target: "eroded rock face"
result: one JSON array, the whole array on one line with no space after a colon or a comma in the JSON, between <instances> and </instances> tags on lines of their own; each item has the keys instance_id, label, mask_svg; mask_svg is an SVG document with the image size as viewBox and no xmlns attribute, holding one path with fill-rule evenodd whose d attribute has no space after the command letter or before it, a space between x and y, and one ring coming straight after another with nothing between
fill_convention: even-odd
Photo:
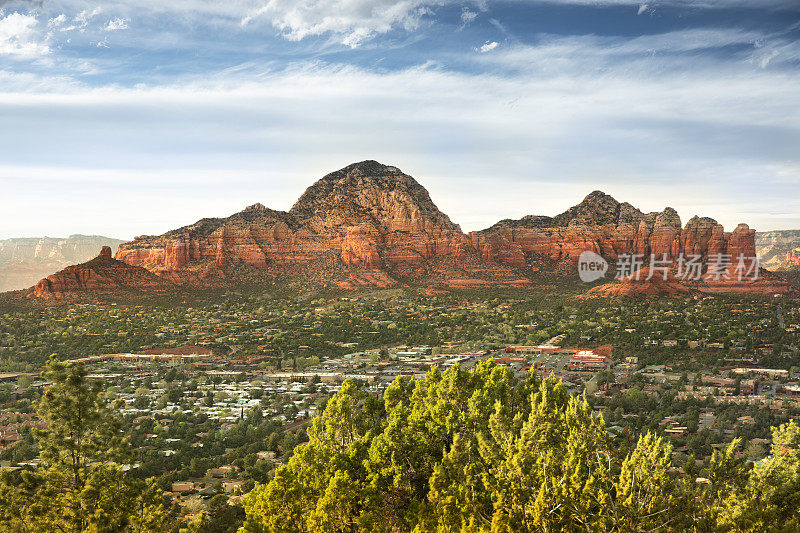
<instances>
[{"instance_id":1,"label":"eroded rock face","mask_svg":"<svg viewBox=\"0 0 800 533\"><path fill-rule=\"evenodd\" d=\"M724 253L755 255L753 240L754 231L742 224L730 235L713 219L693 217L682 230L680 217L674 209L667 207L661 212L643 213L629 204L620 203L602 192L596 191L589 195L578 205L555 217L528 216L518 220L504 220L485 230L470 234L471 242L480 249L485 259L521 266L534 261L536 255L559 259L576 260L583 251L590 250L613 262L621 253L641 254L648 259L652 254L659 258L677 259L681 254L697 254L705 256L709 254Z\"/></svg>"},{"instance_id":2,"label":"eroded rock face","mask_svg":"<svg viewBox=\"0 0 800 533\"><path fill-rule=\"evenodd\" d=\"M651 272L649 268L644 268L639 271L630 275L615 283L602 284L591 289L585 294L586 297L641 296L647 297L662 296L676 296L690 292L689 288L680 282L671 272L667 272L666 276L661 272Z\"/></svg>"},{"instance_id":3,"label":"eroded rock face","mask_svg":"<svg viewBox=\"0 0 800 533\"><path fill-rule=\"evenodd\" d=\"M737 276L734 272L736 266L732 266L719 276L706 274L698 281L687 281L676 277L672 271L667 272L666 279L663 272L659 271L650 276L650 269L646 267L618 281L614 281L593 287L585 293L583 297L615 297L642 296L646 297L663 296L679 296L694 291L705 293L741 293L757 295L793 294L797 292L790 284L766 271L761 271L758 276Z\"/></svg>"},{"instance_id":4,"label":"eroded rock face","mask_svg":"<svg viewBox=\"0 0 800 533\"><path fill-rule=\"evenodd\" d=\"M800 248L787 252L785 258L786 268L791 269L800 269Z\"/></svg>"},{"instance_id":5,"label":"eroded rock face","mask_svg":"<svg viewBox=\"0 0 800 533\"><path fill-rule=\"evenodd\" d=\"M790 271L800 269L800 230L783 230L781 231L757 232L755 239L756 250L761 258L761 265L771 270L786 270Z\"/></svg>"},{"instance_id":6,"label":"eroded rock face","mask_svg":"<svg viewBox=\"0 0 800 533\"><path fill-rule=\"evenodd\" d=\"M113 294L118 295L129 291L139 294L146 292L164 292L173 288L172 284L143 268L129 265L113 258L111 248L105 245L97 257L85 263L68 267L39 281L34 287L29 290L27 296L47 300L60 300L80 298L90 295Z\"/></svg>"},{"instance_id":7,"label":"eroded rock face","mask_svg":"<svg viewBox=\"0 0 800 533\"><path fill-rule=\"evenodd\" d=\"M340 253L344 263L362 265L369 268L410 269L434 256L458 256L465 251L466 239L460 228L435 206L426 189L415 180L394 167L382 165L374 161L364 161L347 167L324 177L306 190L289 212L299 226L306 229L315 240L333 240L333 249Z\"/></svg>"},{"instance_id":8,"label":"eroded rock face","mask_svg":"<svg viewBox=\"0 0 800 533\"><path fill-rule=\"evenodd\" d=\"M227 271L242 267L250 267L266 270L268 266L279 265L305 259L309 251L308 246L300 246L296 224L288 214L271 210L260 204L255 204L225 219L203 219L192 225L177 229L158 236L142 236L120 246L116 254L116 259L135 266L140 266L180 284L204 284L224 279Z\"/></svg>"}]
</instances>

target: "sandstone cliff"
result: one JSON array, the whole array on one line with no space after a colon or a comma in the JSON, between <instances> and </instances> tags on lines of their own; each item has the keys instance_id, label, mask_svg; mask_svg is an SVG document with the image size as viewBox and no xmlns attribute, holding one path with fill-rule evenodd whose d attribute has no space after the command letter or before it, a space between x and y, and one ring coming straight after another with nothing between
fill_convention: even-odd
<instances>
[{"instance_id":1,"label":"sandstone cliff","mask_svg":"<svg viewBox=\"0 0 800 533\"><path fill-rule=\"evenodd\" d=\"M484 259L521 267L536 267L542 257L574 262L583 251L590 250L613 262L622 254L640 254L648 259L652 254L674 260L681 255L697 254L703 256L720 253L752 257L756 254L753 239L755 232L742 223L732 232L726 233L721 225L711 218L692 217L682 229L680 217L674 209L667 207L661 212L643 213L628 203L621 203L598 190L586 197L581 203L554 217L530 216L517 220L504 220L485 230L469 234L471 242L480 249Z\"/></svg>"},{"instance_id":2,"label":"sandstone cliff","mask_svg":"<svg viewBox=\"0 0 800 533\"><path fill-rule=\"evenodd\" d=\"M646 297L661 296L679 296L694 291L705 293L738 293L764 296L780 294L798 294L796 288L790 283L762 269L756 279L748 277L739 278L733 274L732 269L727 269L724 278L716 279L714 275L704 274L699 281L686 281L682 279L678 279L672 271L667 272L666 280L663 272L655 272L650 276L650 268L644 267L636 273L631 274L617 281L613 281L596 286L585 292L584 297L593 297L642 296Z\"/></svg>"},{"instance_id":3,"label":"sandstone cliff","mask_svg":"<svg viewBox=\"0 0 800 533\"><path fill-rule=\"evenodd\" d=\"M585 293L585 297L641 296L649 297L660 296L676 296L690 292L689 288L678 280L671 272L667 273L666 280L662 273L658 272L650 273L650 268L644 268L637 273L633 273L616 283L607 283L594 287Z\"/></svg>"},{"instance_id":4,"label":"sandstone cliff","mask_svg":"<svg viewBox=\"0 0 800 533\"><path fill-rule=\"evenodd\" d=\"M415 180L398 169L371 161L363 161L327 175L308 188L289 212L274 211L258 203L226 219L206 219L160 236L142 236L119 247L116 258L129 264L143 267L180 284L219 284L238 276L244 271L274 278L295 275L310 275L314 281L335 284L342 287L391 286L399 279L424 277L443 282L517 284L527 282L502 265L484 265L460 228L435 206L426 190Z\"/></svg>"}]
</instances>

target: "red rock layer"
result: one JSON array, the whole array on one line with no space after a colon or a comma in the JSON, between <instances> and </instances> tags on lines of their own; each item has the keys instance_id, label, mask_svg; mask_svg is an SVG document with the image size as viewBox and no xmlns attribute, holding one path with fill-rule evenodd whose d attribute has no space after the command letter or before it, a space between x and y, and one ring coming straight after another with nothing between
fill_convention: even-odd
<instances>
[{"instance_id":1,"label":"red rock layer","mask_svg":"<svg viewBox=\"0 0 800 533\"><path fill-rule=\"evenodd\" d=\"M485 230L469 234L472 244L480 249L484 259L521 267L527 266L539 255L558 260L563 259L576 260L583 251L590 250L613 262L622 253L641 254L648 259L652 253L659 258L666 257L675 261L680 255L698 254L703 256L720 253L755 257L754 230L741 223L732 233L725 233L723 227L713 219L694 217L681 230L681 221L676 211L668 207L664 211L645 214L627 203L620 203L602 192L594 191L577 206L555 217L529 216L519 220L504 220Z\"/></svg>"},{"instance_id":2,"label":"red rock layer","mask_svg":"<svg viewBox=\"0 0 800 533\"><path fill-rule=\"evenodd\" d=\"M39 298L47 300L57 300L79 298L89 295L110 294L118 294L128 291L140 292L163 291L170 289L171 284L143 268L129 265L112 258L110 247L104 245L99 256L83 264L68 267L39 281L28 293L28 297Z\"/></svg>"},{"instance_id":3,"label":"red rock layer","mask_svg":"<svg viewBox=\"0 0 800 533\"><path fill-rule=\"evenodd\" d=\"M656 272L648 279L650 268L644 268L620 280L596 286L586 292L584 297L645 296L677 296L692 291L707 293L743 293L757 295L796 294L797 290L789 283L762 269L758 275L739 276L735 271L736 266L732 265L718 275L705 273L699 281L687 281L677 278L670 270L665 281L663 271Z\"/></svg>"},{"instance_id":4,"label":"red rock layer","mask_svg":"<svg viewBox=\"0 0 800 533\"><path fill-rule=\"evenodd\" d=\"M701 292L714 293L743 293L757 295L796 294L797 290L788 282L763 269L755 279L751 276L737 276L732 267L727 270L727 276L716 280L714 276L706 274L696 288Z\"/></svg>"},{"instance_id":5,"label":"red rock layer","mask_svg":"<svg viewBox=\"0 0 800 533\"><path fill-rule=\"evenodd\" d=\"M755 232L745 224L738 225L734 231L728 233L713 219L693 216L682 229L680 218L675 210L668 207L663 212L643 213L629 204L618 202L602 192L594 191L578 205L555 217L529 216L519 220L504 220L486 230L470 233L470 242L480 250L484 259L519 268L538 270L545 259L554 260L569 264L572 272L578 258L583 251L589 250L601 255L612 264L623 254L640 254L646 266L652 257L669 261L676 269L679 257L700 256L701 263L706 264L720 253L732 263L727 275L718 279L704 278L701 290L717 292L741 292L761 294L782 294L791 290L789 285L773 279L739 280L733 271L739 257L749 258L748 265L756 255ZM599 287L591 294L647 294L683 292L683 283L679 280L667 285L652 282L644 283L623 280L622 283Z\"/></svg>"}]
</instances>

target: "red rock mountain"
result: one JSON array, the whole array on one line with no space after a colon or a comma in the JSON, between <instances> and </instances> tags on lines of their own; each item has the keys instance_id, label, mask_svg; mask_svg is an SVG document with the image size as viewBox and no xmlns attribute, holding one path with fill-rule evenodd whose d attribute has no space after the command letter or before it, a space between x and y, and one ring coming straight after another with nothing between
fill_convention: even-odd
<instances>
[{"instance_id":1,"label":"red rock mountain","mask_svg":"<svg viewBox=\"0 0 800 533\"><path fill-rule=\"evenodd\" d=\"M573 264L584 250L590 250L613 262L621 253L651 255L676 259L679 255L699 254L704 256L721 253L751 257L755 255L754 232L744 223L728 234L714 219L694 217L682 228L680 218L674 209L667 207L661 212L643 213L628 203L619 203L614 198L596 190L586 197L581 203L554 217L528 216L518 220L504 220L485 230L469 234L472 242L480 249L484 259L518 267L536 267L543 257Z\"/></svg>"},{"instance_id":2,"label":"red rock mountain","mask_svg":"<svg viewBox=\"0 0 800 533\"><path fill-rule=\"evenodd\" d=\"M258 203L225 219L206 219L160 236L143 236L120 246L116 254L116 259L144 268L182 284L212 284L239 277L243 271L273 277L310 274L315 281L336 283L345 288L361 286L389 286L409 277L466 286L490 284L515 285L530 283L509 269L497 264L485 264L460 228L435 206L426 190L415 179L396 168L365 160L327 175L308 188L288 212L273 211Z\"/></svg>"},{"instance_id":3,"label":"red rock mountain","mask_svg":"<svg viewBox=\"0 0 800 533\"><path fill-rule=\"evenodd\" d=\"M758 276L740 276L735 273L738 257L752 258L756 256L755 231L741 223L731 232L725 232L723 226L710 218L693 216L682 229L677 211L668 207L661 212L643 213L628 203L621 203L599 191L594 191L579 204L554 217L528 216L518 220L504 220L485 230L470 234L471 242L480 249L485 260L526 269L540 270L550 261L556 261L562 272L574 272L576 261L583 251L589 250L601 255L612 264L622 254L641 254L646 266L637 274L626 275L622 280L599 286L588 292L589 296L675 295L694 290L705 292L730 292L760 294L783 294L793 292L791 285L762 270ZM729 256L731 262L721 275L704 274L698 282L687 282L674 276L679 257L700 256L702 264L718 254ZM662 275L648 276L647 264L652 256L669 261L674 267L665 281ZM745 259L746 269L753 265L753 259Z\"/></svg>"},{"instance_id":4,"label":"red rock mountain","mask_svg":"<svg viewBox=\"0 0 800 533\"><path fill-rule=\"evenodd\" d=\"M595 190L579 204L554 217L530 215L519 220L504 220L487 229L467 235L433 204L428 192L413 178L394 167L365 160L329 174L310 186L288 212L275 211L257 203L227 218L205 219L159 236L142 236L119 246L114 265L139 267L156 275L177 285L224 286L238 282L299 277L316 283L351 288L412 283L433 287L526 286L537 272L574 276L579 253L589 249L613 262L621 253L654 254L674 259L681 254L699 254L705 257L718 253L755 255L754 231L742 224L728 234L714 219L693 217L683 228L678 214L671 208L648 214ZM749 292L753 287L733 284L704 284L705 289ZM86 282L71 281L77 277L71 270L68 286L88 286ZM757 292L768 292L771 288L761 285ZM85 270L89 263L72 268ZM54 287L53 292L70 291Z\"/></svg>"},{"instance_id":5,"label":"red rock mountain","mask_svg":"<svg viewBox=\"0 0 800 533\"><path fill-rule=\"evenodd\" d=\"M56 300L79 298L88 295L112 294L117 295L128 292L139 294L143 292L162 292L174 288L173 284L140 267L132 266L112 258L111 247L103 246L99 255L90 261L64 269L43 279L28 291L27 297Z\"/></svg>"}]
</instances>

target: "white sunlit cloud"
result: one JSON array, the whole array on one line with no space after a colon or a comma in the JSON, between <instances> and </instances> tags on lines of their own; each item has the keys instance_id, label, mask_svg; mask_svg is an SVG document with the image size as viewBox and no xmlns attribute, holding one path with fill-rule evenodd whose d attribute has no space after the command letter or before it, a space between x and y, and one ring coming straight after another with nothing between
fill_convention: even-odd
<instances>
[{"instance_id":1,"label":"white sunlit cloud","mask_svg":"<svg viewBox=\"0 0 800 533\"><path fill-rule=\"evenodd\" d=\"M477 12L470 10L467 6L463 6L460 18L461 20L461 27L463 28L469 25L476 20L478 15Z\"/></svg>"},{"instance_id":2,"label":"white sunlit cloud","mask_svg":"<svg viewBox=\"0 0 800 533\"><path fill-rule=\"evenodd\" d=\"M265 5L252 11L242 18L241 23L243 27L260 18L266 19L289 40L301 40L309 36L332 34L337 36L342 44L353 47L378 34L384 34L396 28L401 28L407 31L415 30L424 18L433 14L433 9L449 3L456 3L451 0L317 0L306 2L298 2L291 0L271 0Z\"/></svg>"},{"instance_id":3,"label":"white sunlit cloud","mask_svg":"<svg viewBox=\"0 0 800 533\"><path fill-rule=\"evenodd\" d=\"M86 9L81 11L74 17L73 21L76 25L77 29L81 31L85 31L91 21L103 11L99 7L91 10Z\"/></svg>"},{"instance_id":4,"label":"white sunlit cloud","mask_svg":"<svg viewBox=\"0 0 800 533\"><path fill-rule=\"evenodd\" d=\"M105 27L105 31L112 31L123 30L128 28L128 24L126 19L119 17L117 17L108 21Z\"/></svg>"},{"instance_id":5,"label":"white sunlit cloud","mask_svg":"<svg viewBox=\"0 0 800 533\"><path fill-rule=\"evenodd\" d=\"M4 16L0 11L0 55L9 55L29 58L50 54L50 47L40 39L42 38L38 29L38 19L33 15L14 12Z\"/></svg>"},{"instance_id":6,"label":"white sunlit cloud","mask_svg":"<svg viewBox=\"0 0 800 533\"><path fill-rule=\"evenodd\" d=\"M47 25L49 29L53 30L62 28L67 21L67 16L63 12L57 16L49 19Z\"/></svg>"},{"instance_id":7,"label":"white sunlit cloud","mask_svg":"<svg viewBox=\"0 0 800 533\"><path fill-rule=\"evenodd\" d=\"M541 35L537 45L518 45L497 50L484 60L486 65L511 71L532 72L566 73L570 75L581 71L592 72L602 69L623 67L633 72L648 73L665 68L677 71L713 69L721 72L727 69L741 69L744 64L765 68L776 63L788 64L800 60L800 43L783 34L766 35L760 32L735 29L691 29L628 38L604 36L569 36ZM731 47L737 48L728 61L720 61L712 55L702 53ZM749 70L750 75L754 77L754 72Z\"/></svg>"},{"instance_id":8,"label":"white sunlit cloud","mask_svg":"<svg viewBox=\"0 0 800 533\"><path fill-rule=\"evenodd\" d=\"M480 47L479 47L478 51L482 53L486 53L491 51L495 49L499 46L499 43L495 41L489 42L487 40L487 42Z\"/></svg>"}]
</instances>

